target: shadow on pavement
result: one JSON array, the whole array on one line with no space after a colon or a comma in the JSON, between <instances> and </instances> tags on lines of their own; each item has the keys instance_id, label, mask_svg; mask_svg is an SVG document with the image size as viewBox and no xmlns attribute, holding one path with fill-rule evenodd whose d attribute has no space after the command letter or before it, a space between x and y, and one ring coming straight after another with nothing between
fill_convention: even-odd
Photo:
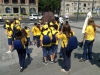
<instances>
[{"instance_id":1,"label":"shadow on pavement","mask_svg":"<svg viewBox=\"0 0 100 75\"><path fill-rule=\"evenodd\" d=\"M64 68L65 67L64 60L62 59L58 59L58 65L62 67L60 68Z\"/></svg>"},{"instance_id":2,"label":"shadow on pavement","mask_svg":"<svg viewBox=\"0 0 100 75\"><path fill-rule=\"evenodd\" d=\"M97 65L99 67L100 67L100 63L97 61L100 60L100 53L94 53L93 51L92 56L92 60L89 60L89 61L93 66L94 64ZM74 57L78 59L80 59L82 56L82 54L78 53L74 53ZM98 63L99 63L99 64L98 65Z\"/></svg>"},{"instance_id":3,"label":"shadow on pavement","mask_svg":"<svg viewBox=\"0 0 100 75\"><path fill-rule=\"evenodd\" d=\"M25 63L25 70L28 66L29 65L30 65L33 59L34 58L29 57L31 58L26 58Z\"/></svg>"}]
</instances>

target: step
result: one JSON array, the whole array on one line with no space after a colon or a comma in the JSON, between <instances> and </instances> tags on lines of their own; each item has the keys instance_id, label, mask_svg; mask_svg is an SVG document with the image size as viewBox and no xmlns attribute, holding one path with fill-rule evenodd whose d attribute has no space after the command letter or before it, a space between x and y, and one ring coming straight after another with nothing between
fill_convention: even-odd
<instances>
[{"instance_id":1,"label":"step","mask_svg":"<svg viewBox=\"0 0 100 75\"><path fill-rule=\"evenodd\" d=\"M69 74L72 75L96 75L94 74L100 71L100 68L96 65L100 65L100 63L96 63L98 64L95 64L85 68L74 73Z\"/></svg>"}]
</instances>

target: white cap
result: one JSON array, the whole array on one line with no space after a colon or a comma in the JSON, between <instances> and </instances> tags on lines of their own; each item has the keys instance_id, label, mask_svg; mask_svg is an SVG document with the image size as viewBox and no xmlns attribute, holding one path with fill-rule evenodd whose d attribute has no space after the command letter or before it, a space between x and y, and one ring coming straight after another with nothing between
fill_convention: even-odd
<instances>
[{"instance_id":1,"label":"white cap","mask_svg":"<svg viewBox=\"0 0 100 75\"><path fill-rule=\"evenodd\" d=\"M67 15L65 15L65 18L69 18L69 16Z\"/></svg>"}]
</instances>

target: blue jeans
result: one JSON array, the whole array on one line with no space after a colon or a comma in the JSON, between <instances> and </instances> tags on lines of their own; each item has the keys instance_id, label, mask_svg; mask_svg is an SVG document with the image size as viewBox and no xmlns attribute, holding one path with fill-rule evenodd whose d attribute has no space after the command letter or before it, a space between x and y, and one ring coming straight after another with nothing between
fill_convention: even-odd
<instances>
[{"instance_id":1,"label":"blue jeans","mask_svg":"<svg viewBox=\"0 0 100 75\"><path fill-rule=\"evenodd\" d=\"M17 50L18 55L19 59L20 68L21 67L23 67L24 69L25 62L26 50L24 49L20 49L22 50Z\"/></svg>"},{"instance_id":2,"label":"blue jeans","mask_svg":"<svg viewBox=\"0 0 100 75\"><path fill-rule=\"evenodd\" d=\"M90 40L85 40L83 51L83 59L90 60L92 59L92 53L93 41L95 40L89 41Z\"/></svg>"},{"instance_id":3,"label":"blue jeans","mask_svg":"<svg viewBox=\"0 0 100 75\"><path fill-rule=\"evenodd\" d=\"M65 66L64 70L65 68L66 72L67 70L68 72L71 67L71 54L73 50L66 51L66 48L61 48L62 56L64 60Z\"/></svg>"}]
</instances>

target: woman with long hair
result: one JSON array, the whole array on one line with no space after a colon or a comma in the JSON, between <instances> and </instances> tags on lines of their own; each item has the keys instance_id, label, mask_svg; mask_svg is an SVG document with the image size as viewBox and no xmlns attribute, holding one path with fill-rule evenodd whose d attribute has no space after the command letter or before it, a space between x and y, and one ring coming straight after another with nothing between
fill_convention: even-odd
<instances>
[{"instance_id":1,"label":"woman with long hair","mask_svg":"<svg viewBox=\"0 0 100 75\"><path fill-rule=\"evenodd\" d=\"M30 53L28 47L29 43L27 42L29 42L27 37L27 33L24 28L21 29L22 35L22 36L26 38L27 40L26 45L25 43L26 49L27 58L30 58Z\"/></svg>"},{"instance_id":2,"label":"woman with long hair","mask_svg":"<svg viewBox=\"0 0 100 75\"><path fill-rule=\"evenodd\" d=\"M83 53L83 55L81 59L80 58L80 62L86 61L87 60L91 60L92 58L92 51L93 43L95 39L96 33L96 26L94 21L93 18L91 18L88 20L88 24L85 30L85 31L82 42L84 42Z\"/></svg>"},{"instance_id":3,"label":"woman with long hair","mask_svg":"<svg viewBox=\"0 0 100 75\"><path fill-rule=\"evenodd\" d=\"M16 30L15 37L14 43L16 40L20 40L23 47L20 49L16 49L16 50L18 54L20 67L20 71L21 73L24 69L25 61L26 52L26 48L25 44L27 43L27 38L26 40L25 36L23 36L22 32L18 30L17 32ZM17 44L18 44L18 43L17 42ZM15 46L14 45L14 47L15 47Z\"/></svg>"},{"instance_id":4,"label":"woman with long hair","mask_svg":"<svg viewBox=\"0 0 100 75\"><path fill-rule=\"evenodd\" d=\"M68 73L71 69L71 54L72 50L66 51L67 43L68 43L68 39L72 36L73 36L74 33L71 29L70 25L65 25L67 24L63 25L62 30L63 31L59 33L55 36L59 39L60 37L62 39L61 46L62 57L63 57L65 65L65 68L61 69L62 72L64 72Z\"/></svg>"}]
</instances>

